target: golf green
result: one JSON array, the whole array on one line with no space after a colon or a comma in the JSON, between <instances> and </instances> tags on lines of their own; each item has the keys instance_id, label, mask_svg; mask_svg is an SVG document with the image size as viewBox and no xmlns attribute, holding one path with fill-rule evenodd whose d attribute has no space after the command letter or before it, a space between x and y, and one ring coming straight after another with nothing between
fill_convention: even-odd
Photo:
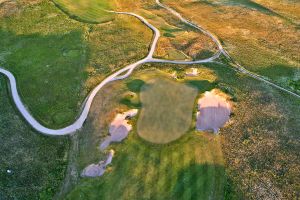
<instances>
[{"instance_id":1,"label":"golf green","mask_svg":"<svg viewBox=\"0 0 300 200\"><path fill-rule=\"evenodd\" d=\"M153 143L159 143L164 144L175 140L187 132L190 127L192 120L192 115L195 99L197 95L197 89L187 86L187 85L163 78L153 78L155 79L148 80L141 90L140 96L142 104L142 107L137 126L138 134L144 139Z\"/></svg>"}]
</instances>

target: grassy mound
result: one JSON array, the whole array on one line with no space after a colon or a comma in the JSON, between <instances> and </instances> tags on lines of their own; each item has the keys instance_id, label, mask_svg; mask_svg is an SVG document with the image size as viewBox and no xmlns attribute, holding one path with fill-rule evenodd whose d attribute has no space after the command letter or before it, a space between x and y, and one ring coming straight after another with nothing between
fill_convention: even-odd
<instances>
[{"instance_id":1,"label":"grassy mound","mask_svg":"<svg viewBox=\"0 0 300 200\"><path fill-rule=\"evenodd\" d=\"M76 19L76 20L85 22L94 23L100 23L108 21L111 21L114 17L115 16L111 13L106 12L105 10L111 10L112 6L112 5L111 1L107 0L100 0L102 1L96 0L53 0L54 3L72 18Z\"/></svg>"},{"instance_id":2,"label":"grassy mound","mask_svg":"<svg viewBox=\"0 0 300 200\"><path fill-rule=\"evenodd\" d=\"M197 95L197 90L191 87L162 78L151 79L147 84L142 87L141 95L142 109L139 117L138 126L138 134L145 140L155 143L167 143L176 139L185 134L191 125L194 102Z\"/></svg>"}]
</instances>

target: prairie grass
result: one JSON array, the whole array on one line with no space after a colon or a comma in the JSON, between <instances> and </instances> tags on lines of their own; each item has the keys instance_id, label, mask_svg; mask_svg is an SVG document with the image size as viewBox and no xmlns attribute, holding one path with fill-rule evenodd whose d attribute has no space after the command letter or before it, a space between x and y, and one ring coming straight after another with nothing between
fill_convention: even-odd
<instances>
[{"instance_id":1,"label":"prairie grass","mask_svg":"<svg viewBox=\"0 0 300 200\"><path fill-rule=\"evenodd\" d=\"M39 199L51 199L59 189L65 174L68 161L68 154L69 141L67 137L61 137L59 138L43 136L33 130L24 121L16 110L10 98L9 92L6 82L6 80L1 74L0 79L0 139L1 143L0 152L0 199L22 199L26 200ZM6 172L11 169L10 173Z\"/></svg>"},{"instance_id":2,"label":"prairie grass","mask_svg":"<svg viewBox=\"0 0 300 200\"><path fill-rule=\"evenodd\" d=\"M279 9L280 5L284 4L285 13L296 14L295 10L300 10L300 4L290 1L248 1L244 0L238 1L196 1L198 2L183 1L165 0L164 2L178 11L185 17L202 26L216 35L222 41L225 48L233 58L248 69L268 78L284 87L288 88L296 92L298 91L289 86L288 82L298 81L300 68L299 59L299 33L297 23L276 12L272 7ZM274 75L271 70L277 71L276 66L286 66L285 70L289 72L289 76L286 76L286 73Z\"/></svg>"}]
</instances>

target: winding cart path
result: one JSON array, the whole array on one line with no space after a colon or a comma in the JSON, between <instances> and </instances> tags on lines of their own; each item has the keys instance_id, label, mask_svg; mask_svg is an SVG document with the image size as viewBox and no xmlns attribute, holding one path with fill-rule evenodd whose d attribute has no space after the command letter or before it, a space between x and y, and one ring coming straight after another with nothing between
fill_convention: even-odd
<instances>
[{"instance_id":1,"label":"winding cart path","mask_svg":"<svg viewBox=\"0 0 300 200\"><path fill-rule=\"evenodd\" d=\"M160 6L166 9L174 15L178 17L181 21L199 30L210 37L214 41L218 48L218 52L211 57L206 59L191 61L186 61L168 60L152 58L157 45L158 40L160 36L160 31L141 16L134 13L127 12L123 12L107 11L117 14L121 14L133 16L140 20L143 23L152 30L154 34L150 49L148 54L145 58L127 66L115 72L109 76L104 79L100 84L95 87L89 95L84 103L84 106L79 116L76 121L72 124L64 128L60 129L51 129L46 127L41 124L32 116L23 103L18 93L16 80L13 74L7 70L0 67L0 74L4 75L8 78L10 85L10 89L14 103L19 111L28 123L36 130L41 133L48 135L67 135L75 132L82 127L87 117L94 98L99 91L107 84L114 81L124 79L128 77L136 67L146 63L159 63L182 64L191 64L210 63L215 61L221 55L223 55L229 59L233 60L229 55L224 49L220 41L213 34L199 26L189 21L184 18L177 12L171 8L163 4L158 0L155 1ZM234 63L237 70L254 78L260 80L277 88L288 93L300 98L300 95L299 95L277 85L247 70L243 67L237 63Z\"/></svg>"}]
</instances>

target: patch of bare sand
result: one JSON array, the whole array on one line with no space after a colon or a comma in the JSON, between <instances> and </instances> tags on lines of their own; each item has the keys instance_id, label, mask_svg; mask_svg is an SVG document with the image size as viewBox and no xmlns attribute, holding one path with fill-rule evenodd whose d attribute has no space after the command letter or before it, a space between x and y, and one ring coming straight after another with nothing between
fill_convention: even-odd
<instances>
[{"instance_id":1,"label":"patch of bare sand","mask_svg":"<svg viewBox=\"0 0 300 200\"><path fill-rule=\"evenodd\" d=\"M229 120L231 111L231 105L227 99L225 94L221 92L214 89L215 90L213 90L209 92L205 92L204 96L199 99L198 101L198 105L197 120L196 128L201 131L210 130L216 133L218 132L220 128L224 126L227 121Z\"/></svg>"},{"instance_id":2,"label":"patch of bare sand","mask_svg":"<svg viewBox=\"0 0 300 200\"><path fill-rule=\"evenodd\" d=\"M102 150L106 149L108 147L111 142L120 142L125 139L128 135L129 131L133 130L132 129L132 126L128 123L128 119L134 117L138 112L138 110L137 109L133 109L131 110L130 110L121 114L117 114L117 115L114 119L110 125L109 130L110 136L109 136L101 143L100 148Z\"/></svg>"},{"instance_id":3,"label":"patch of bare sand","mask_svg":"<svg viewBox=\"0 0 300 200\"><path fill-rule=\"evenodd\" d=\"M108 165L111 164L113 156L114 156L114 150L110 150L108 155L105 161L101 161L97 164L92 164L86 167L83 171L81 175L83 177L97 177L102 176L105 172Z\"/></svg>"}]
</instances>

